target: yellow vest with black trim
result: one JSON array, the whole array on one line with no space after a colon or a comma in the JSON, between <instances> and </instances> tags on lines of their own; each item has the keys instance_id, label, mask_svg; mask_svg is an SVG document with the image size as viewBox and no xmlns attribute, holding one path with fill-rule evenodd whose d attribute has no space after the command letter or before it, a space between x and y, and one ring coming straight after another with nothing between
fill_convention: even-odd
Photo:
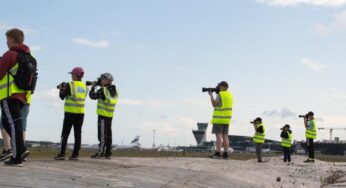
<instances>
[{"instance_id":1,"label":"yellow vest with black trim","mask_svg":"<svg viewBox=\"0 0 346 188\"><path fill-rule=\"evenodd\" d=\"M70 113L80 114L84 114L85 112L85 100L87 93L87 87L83 82L79 81L74 81L69 83L71 94L72 95L66 96L64 108L64 111Z\"/></svg>"},{"instance_id":2,"label":"yellow vest with black trim","mask_svg":"<svg viewBox=\"0 0 346 188\"><path fill-rule=\"evenodd\" d=\"M253 136L253 141L256 143L263 144L265 141L265 127L263 123L259 124L256 126L256 129L257 129L262 126L263 128L263 133L259 133L256 131L254 137Z\"/></svg>"},{"instance_id":3,"label":"yellow vest with black trim","mask_svg":"<svg viewBox=\"0 0 346 188\"><path fill-rule=\"evenodd\" d=\"M25 93L27 92L17 87L17 85L15 84L13 76L7 72L4 77L0 80L0 100L3 100L8 98L12 96L13 94L18 93ZM18 67L18 63L16 63L9 71L14 75L17 73Z\"/></svg>"},{"instance_id":4,"label":"yellow vest with black trim","mask_svg":"<svg viewBox=\"0 0 346 188\"><path fill-rule=\"evenodd\" d=\"M105 100L99 99L98 98L97 109L97 115L104 116L104 117L108 117L112 118L114 114L115 107L117 103L117 95L112 97L107 87L103 87L104 94L106 98Z\"/></svg>"},{"instance_id":5,"label":"yellow vest with black trim","mask_svg":"<svg viewBox=\"0 0 346 188\"><path fill-rule=\"evenodd\" d=\"M316 123L315 119L311 119L313 120L310 120L306 123L308 124L306 130L305 134L306 138L316 139L317 137L316 127Z\"/></svg>"},{"instance_id":6,"label":"yellow vest with black trim","mask_svg":"<svg viewBox=\"0 0 346 188\"><path fill-rule=\"evenodd\" d=\"M31 104L32 96L31 91L27 90L29 91L26 91L26 96L27 104L31 105L29 104Z\"/></svg>"},{"instance_id":7,"label":"yellow vest with black trim","mask_svg":"<svg viewBox=\"0 0 346 188\"><path fill-rule=\"evenodd\" d=\"M292 134L288 131L287 130L288 138L288 139L282 137L282 139L281 146L284 147L290 148L292 144Z\"/></svg>"},{"instance_id":8,"label":"yellow vest with black trim","mask_svg":"<svg viewBox=\"0 0 346 188\"><path fill-rule=\"evenodd\" d=\"M212 118L211 123L214 124L225 124L229 125L231 123L232 113L233 98L232 94L228 91L220 91L219 94L221 99L222 105L221 107L214 107L213 117Z\"/></svg>"}]
</instances>

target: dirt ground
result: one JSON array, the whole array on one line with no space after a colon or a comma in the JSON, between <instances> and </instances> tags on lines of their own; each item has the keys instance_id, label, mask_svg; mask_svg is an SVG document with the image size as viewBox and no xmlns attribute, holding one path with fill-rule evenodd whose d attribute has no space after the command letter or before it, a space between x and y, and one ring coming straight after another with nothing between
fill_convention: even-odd
<instances>
[{"instance_id":1,"label":"dirt ground","mask_svg":"<svg viewBox=\"0 0 346 188\"><path fill-rule=\"evenodd\" d=\"M79 187L157 187L221 187L244 188L269 187L278 188L321 187L322 184L331 184L324 187L346 187L346 177L343 177L346 170L346 163L329 163L316 160L315 164L305 164L302 162L305 158L297 156L294 160L294 165L285 165L280 158L276 157L266 158L265 163L259 164L252 160L243 161L235 160L222 160L195 158L114 158L111 160L82 158L78 161L31 160L25 163L23 168L15 167L0 166L0 187L40 187L44 188ZM335 181L340 183L331 185Z\"/></svg>"}]
</instances>

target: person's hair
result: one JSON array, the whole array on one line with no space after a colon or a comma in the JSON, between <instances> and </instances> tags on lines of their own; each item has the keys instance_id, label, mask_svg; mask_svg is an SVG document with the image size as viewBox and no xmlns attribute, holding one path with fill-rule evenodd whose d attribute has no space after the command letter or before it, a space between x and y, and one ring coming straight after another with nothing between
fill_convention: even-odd
<instances>
[{"instance_id":1,"label":"person's hair","mask_svg":"<svg viewBox=\"0 0 346 188\"><path fill-rule=\"evenodd\" d=\"M15 43L19 44L23 44L24 40L24 35L23 31L17 28L15 28L8 30L6 33L6 37L13 39Z\"/></svg>"}]
</instances>

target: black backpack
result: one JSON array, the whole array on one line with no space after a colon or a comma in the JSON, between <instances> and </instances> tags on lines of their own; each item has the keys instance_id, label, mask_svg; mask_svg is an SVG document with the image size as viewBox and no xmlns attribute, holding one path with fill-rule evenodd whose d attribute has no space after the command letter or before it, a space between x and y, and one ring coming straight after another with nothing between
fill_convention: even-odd
<instances>
[{"instance_id":1,"label":"black backpack","mask_svg":"<svg viewBox=\"0 0 346 188\"><path fill-rule=\"evenodd\" d=\"M38 78L37 66L37 62L35 58L29 53L21 51L16 51L18 52L17 57L18 68L16 73L15 75L8 71L14 78L14 81L18 88L25 90L30 90L33 94L36 87L37 78Z\"/></svg>"}]
</instances>

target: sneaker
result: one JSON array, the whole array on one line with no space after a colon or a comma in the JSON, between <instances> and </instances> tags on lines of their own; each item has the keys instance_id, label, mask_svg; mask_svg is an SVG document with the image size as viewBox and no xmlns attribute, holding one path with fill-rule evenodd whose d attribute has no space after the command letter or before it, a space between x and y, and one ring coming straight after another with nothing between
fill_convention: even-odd
<instances>
[{"instance_id":1,"label":"sneaker","mask_svg":"<svg viewBox=\"0 0 346 188\"><path fill-rule=\"evenodd\" d=\"M11 148L10 150L5 151L4 149L3 152L0 157L0 161L3 161L8 159L12 157L13 155Z\"/></svg>"},{"instance_id":2,"label":"sneaker","mask_svg":"<svg viewBox=\"0 0 346 188\"><path fill-rule=\"evenodd\" d=\"M263 161L262 160L258 160L257 163L263 163Z\"/></svg>"},{"instance_id":3,"label":"sneaker","mask_svg":"<svg viewBox=\"0 0 346 188\"><path fill-rule=\"evenodd\" d=\"M105 157L105 159L112 159L112 154L106 154Z\"/></svg>"},{"instance_id":4,"label":"sneaker","mask_svg":"<svg viewBox=\"0 0 346 188\"><path fill-rule=\"evenodd\" d=\"M25 150L22 154L21 157L23 162L24 160L24 162L27 161L28 156L30 155L30 151L29 150Z\"/></svg>"},{"instance_id":5,"label":"sneaker","mask_svg":"<svg viewBox=\"0 0 346 188\"><path fill-rule=\"evenodd\" d=\"M53 158L56 160L65 160L65 156L61 154L59 154L55 157Z\"/></svg>"},{"instance_id":6,"label":"sneaker","mask_svg":"<svg viewBox=\"0 0 346 188\"><path fill-rule=\"evenodd\" d=\"M90 158L95 159L99 158L103 158L106 156L104 154L96 153L94 155L90 156Z\"/></svg>"},{"instance_id":7,"label":"sneaker","mask_svg":"<svg viewBox=\"0 0 346 188\"><path fill-rule=\"evenodd\" d=\"M208 157L214 159L219 159L221 157L220 152L217 152L213 153L213 154Z\"/></svg>"},{"instance_id":8,"label":"sneaker","mask_svg":"<svg viewBox=\"0 0 346 188\"><path fill-rule=\"evenodd\" d=\"M78 156L77 155L73 155L69 157L69 160L79 160Z\"/></svg>"},{"instance_id":9,"label":"sneaker","mask_svg":"<svg viewBox=\"0 0 346 188\"><path fill-rule=\"evenodd\" d=\"M23 167L23 166L22 162L16 162L12 157L11 159L5 162L4 161L4 165L8 166L19 167Z\"/></svg>"},{"instance_id":10,"label":"sneaker","mask_svg":"<svg viewBox=\"0 0 346 188\"><path fill-rule=\"evenodd\" d=\"M222 159L227 160L229 160L229 156L227 152L224 152L222 156Z\"/></svg>"}]
</instances>

